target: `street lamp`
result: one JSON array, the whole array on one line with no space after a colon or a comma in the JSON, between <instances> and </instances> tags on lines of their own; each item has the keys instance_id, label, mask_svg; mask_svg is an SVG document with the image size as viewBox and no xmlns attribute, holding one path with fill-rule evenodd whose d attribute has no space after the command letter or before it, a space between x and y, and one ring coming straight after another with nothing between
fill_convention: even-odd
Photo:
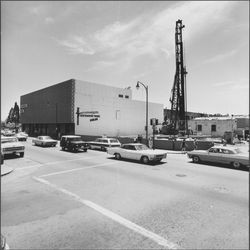
<instances>
[{"instance_id":1,"label":"street lamp","mask_svg":"<svg viewBox=\"0 0 250 250\"><path fill-rule=\"evenodd\" d=\"M140 84L145 88L146 92L146 128L145 126L146 134L146 145L148 145L148 86L143 84L142 82L138 81L137 80L136 88L139 89L140 85L138 84Z\"/></svg>"}]
</instances>

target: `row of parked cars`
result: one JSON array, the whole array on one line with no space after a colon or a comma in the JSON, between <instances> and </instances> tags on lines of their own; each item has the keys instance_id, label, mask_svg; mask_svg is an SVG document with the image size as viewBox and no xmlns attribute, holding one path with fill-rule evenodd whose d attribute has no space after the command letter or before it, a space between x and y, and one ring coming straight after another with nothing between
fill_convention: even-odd
<instances>
[{"instance_id":1,"label":"row of parked cars","mask_svg":"<svg viewBox=\"0 0 250 250\"><path fill-rule=\"evenodd\" d=\"M125 159L138 160L146 164L150 162L159 162L168 156L163 150L155 150L149 149L146 145L138 143L133 143L121 144L118 139L112 138L98 138L94 141L90 141L86 142L82 140L81 136L71 135L63 135L60 141L60 145L63 150L67 150L75 152L81 150L85 151L85 152L89 149L98 149L103 151L107 151L108 154L113 155L117 159ZM219 144L214 146L207 150L194 150L187 153L187 156L192 159L196 163L201 162L205 162L220 163L229 164L236 168L243 166L249 166L249 160L248 153L235 146L224 146ZM47 136L41 136L33 140L34 145L49 146L56 146L57 141L53 140Z\"/></svg>"},{"instance_id":2,"label":"row of parked cars","mask_svg":"<svg viewBox=\"0 0 250 250\"><path fill-rule=\"evenodd\" d=\"M149 149L146 145L138 143L131 143L121 144L118 139L105 137L103 138L98 138L93 141L83 141L81 136L73 135L62 135L60 142L60 146L63 151L66 150L74 152L81 151L87 152L88 149L98 149L103 151L107 151L107 153L114 156L118 160L122 158L125 159L138 160L146 164L150 162L158 162L167 157L167 153L162 150L155 150ZM249 166L249 150L244 152L241 148L234 146L224 146L219 144L214 146L207 150L195 150L187 152L187 156L192 159L194 163L202 162L206 162L230 164L235 168L238 168L242 166ZM1 147L3 155L17 153L22 157L24 156L24 145L18 142L21 138L17 136L7 137L2 137ZM49 136L39 136L31 141L34 145L46 147L55 147L59 141L53 139ZM25 140L22 137L21 140Z\"/></svg>"},{"instance_id":3,"label":"row of parked cars","mask_svg":"<svg viewBox=\"0 0 250 250\"><path fill-rule=\"evenodd\" d=\"M105 137L106 138L97 138L96 140L87 142L82 140L81 136L73 135L65 135L61 137L60 146L63 151L66 150L74 152L81 151L87 152L88 149L98 149L102 151L107 151L107 154L114 155L116 159L121 159L121 158L141 161L146 164L150 162L150 161L159 162L167 156L165 152L161 150L155 150L149 149L146 145L138 143L133 143L121 144L118 139ZM24 150L25 146L19 142L17 137L2 137L2 145L3 155L8 154L19 154L22 158L24 155ZM49 136L39 136L33 139L32 143L37 146L48 147L55 147L59 141L53 139Z\"/></svg>"}]
</instances>

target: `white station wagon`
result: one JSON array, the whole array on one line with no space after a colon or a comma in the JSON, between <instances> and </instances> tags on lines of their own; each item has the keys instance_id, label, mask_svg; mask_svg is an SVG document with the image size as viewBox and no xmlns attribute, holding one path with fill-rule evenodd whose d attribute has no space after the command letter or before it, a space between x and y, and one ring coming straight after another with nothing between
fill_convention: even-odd
<instances>
[{"instance_id":1,"label":"white station wagon","mask_svg":"<svg viewBox=\"0 0 250 250\"><path fill-rule=\"evenodd\" d=\"M114 155L117 160L121 159L122 158L133 160L137 160L143 162L144 164L148 164L150 162L159 162L163 159L167 157L167 153L162 150L157 150L149 149L146 145L138 143L127 143L129 144L124 144L120 147L109 148L107 149L107 153L111 155Z\"/></svg>"},{"instance_id":2,"label":"white station wagon","mask_svg":"<svg viewBox=\"0 0 250 250\"><path fill-rule=\"evenodd\" d=\"M91 149L99 149L106 152L107 148L112 147L120 147L121 145L121 144L118 139L112 138L98 138L94 141L90 141L88 142L90 150Z\"/></svg>"}]
</instances>

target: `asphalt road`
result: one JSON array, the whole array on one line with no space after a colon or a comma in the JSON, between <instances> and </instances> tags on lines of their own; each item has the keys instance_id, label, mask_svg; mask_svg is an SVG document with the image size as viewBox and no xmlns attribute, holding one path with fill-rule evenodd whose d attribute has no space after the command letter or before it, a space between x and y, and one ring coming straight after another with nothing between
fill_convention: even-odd
<instances>
[{"instance_id":1,"label":"asphalt road","mask_svg":"<svg viewBox=\"0 0 250 250\"><path fill-rule=\"evenodd\" d=\"M61 151L59 147L53 148L44 148L31 145L31 138L25 143L26 147L24 158L13 157L5 160L5 165L12 167L14 171L8 175L1 177L1 233L6 236L10 249L179 249L249 249L249 172L204 164L194 164L183 154L168 154L167 159L157 165L144 165L138 162L118 161L103 152L91 150L87 152L73 153Z\"/></svg>"}]
</instances>

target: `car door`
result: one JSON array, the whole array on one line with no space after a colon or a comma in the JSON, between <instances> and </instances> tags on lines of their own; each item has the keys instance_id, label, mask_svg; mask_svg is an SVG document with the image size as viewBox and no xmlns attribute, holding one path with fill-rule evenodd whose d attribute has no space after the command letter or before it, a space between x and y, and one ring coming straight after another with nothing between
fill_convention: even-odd
<instances>
[{"instance_id":1,"label":"car door","mask_svg":"<svg viewBox=\"0 0 250 250\"><path fill-rule=\"evenodd\" d=\"M129 159L134 160L140 160L140 155L136 149L137 148L133 145L128 145L128 151Z\"/></svg>"},{"instance_id":2,"label":"car door","mask_svg":"<svg viewBox=\"0 0 250 250\"><path fill-rule=\"evenodd\" d=\"M222 163L229 164L235 160L235 155L233 151L226 149L222 149L223 153L223 159Z\"/></svg>"},{"instance_id":3,"label":"car door","mask_svg":"<svg viewBox=\"0 0 250 250\"><path fill-rule=\"evenodd\" d=\"M40 145L41 145L41 138L42 137L38 136L36 141L37 143L35 144Z\"/></svg>"},{"instance_id":4,"label":"car door","mask_svg":"<svg viewBox=\"0 0 250 250\"><path fill-rule=\"evenodd\" d=\"M131 145L123 145L121 149L119 150L121 153L121 157L124 158L128 159L132 159L134 158L132 150Z\"/></svg>"},{"instance_id":5,"label":"car door","mask_svg":"<svg viewBox=\"0 0 250 250\"><path fill-rule=\"evenodd\" d=\"M202 160L210 162L216 162L217 160L217 156L218 158L217 151L219 151L215 148L210 148L207 152L206 156L205 154L203 158L205 158Z\"/></svg>"}]
</instances>

